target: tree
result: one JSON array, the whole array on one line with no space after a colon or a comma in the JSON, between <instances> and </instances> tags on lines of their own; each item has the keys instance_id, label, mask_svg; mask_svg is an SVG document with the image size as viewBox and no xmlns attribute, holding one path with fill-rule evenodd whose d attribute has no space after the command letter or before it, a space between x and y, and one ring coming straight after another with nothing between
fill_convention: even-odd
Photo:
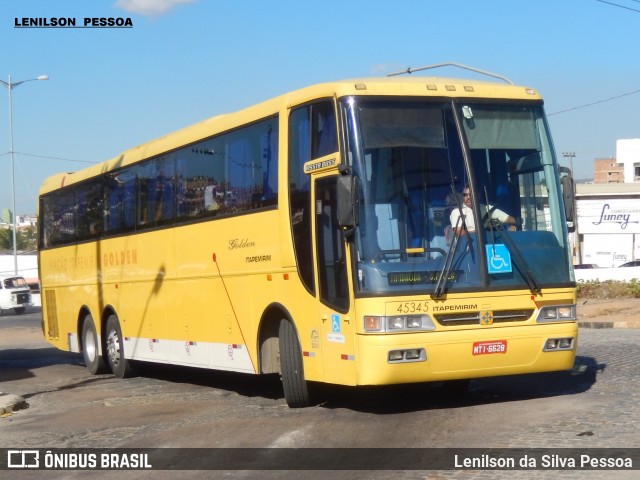
<instances>
[{"instance_id":1,"label":"tree","mask_svg":"<svg viewBox=\"0 0 640 480\"><path fill-rule=\"evenodd\" d=\"M0 228L0 250L10 250L12 247L12 236L11 232L12 232L10 228L6 228L2 227L4 228Z\"/></svg>"},{"instance_id":2,"label":"tree","mask_svg":"<svg viewBox=\"0 0 640 480\"><path fill-rule=\"evenodd\" d=\"M16 236L17 246L17 250L23 252L28 252L36 250L37 246L36 236L36 229L33 227L29 227L22 230L18 229ZM0 250L13 250L13 243L12 228L0 228Z\"/></svg>"}]
</instances>

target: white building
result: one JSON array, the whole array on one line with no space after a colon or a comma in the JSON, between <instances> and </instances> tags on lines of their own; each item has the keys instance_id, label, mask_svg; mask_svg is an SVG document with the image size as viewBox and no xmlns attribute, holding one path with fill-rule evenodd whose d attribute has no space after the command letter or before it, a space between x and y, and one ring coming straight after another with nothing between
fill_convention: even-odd
<instances>
[{"instance_id":1,"label":"white building","mask_svg":"<svg viewBox=\"0 0 640 480\"><path fill-rule=\"evenodd\" d=\"M34 254L19 254L17 257L18 275L26 278L30 282L38 282L38 269L37 256ZM0 254L0 276L12 276L15 272L15 260L12 254L6 253L8 254Z\"/></svg>"},{"instance_id":2,"label":"white building","mask_svg":"<svg viewBox=\"0 0 640 480\"><path fill-rule=\"evenodd\" d=\"M619 184L576 184L577 220L577 232L572 235L574 242L574 264L594 264L600 267L615 267L632 260L640 259L640 183L623 183ZM640 139L637 144L640 149Z\"/></svg>"},{"instance_id":3,"label":"white building","mask_svg":"<svg viewBox=\"0 0 640 480\"><path fill-rule=\"evenodd\" d=\"M640 182L640 139L621 139L616 141L616 159L617 163L622 164L624 172L624 182L627 183Z\"/></svg>"}]
</instances>

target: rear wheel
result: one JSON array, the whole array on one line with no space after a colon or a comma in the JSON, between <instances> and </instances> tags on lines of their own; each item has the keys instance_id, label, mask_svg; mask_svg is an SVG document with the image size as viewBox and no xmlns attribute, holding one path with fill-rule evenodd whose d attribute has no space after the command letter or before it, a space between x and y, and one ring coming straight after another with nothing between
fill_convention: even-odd
<instances>
[{"instance_id":1,"label":"rear wheel","mask_svg":"<svg viewBox=\"0 0 640 480\"><path fill-rule=\"evenodd\" d=\"M126 378L134 375L134 371L130 360L126 359L124 351L123 338L119 322L115 315L109 315L106 325L106 341L107 357L109 366L114 375L120 378Z\"/></svg>"},{"instance_id":2,"label":"rear wheel","mask_svg":"<svg viewBox=\"0 0 640 480\"><path fill-rule=\"evenodd\" d=\"M91 315L88 314L84 317L82 329L82 351L85 364L91 374L96 374L105 373L108 369L103 357L100 354L99 342L97 332L94 321Z\"/></svg>"},{"instance_id":3,"label":"rear wheel","mask_svg":"<svg viewBox=\"0 0 640 480\"><path fill-rule=\"evenodd\" d=\"M302 359L302 353L297 334L295 328L291 322L283 319L280 324L279 333L280 367L283 387L286 401L289 407L296 408L306 407L311 405L311 401L308 384L304 377L304 373Z\"/></svg>"}]
</instances>

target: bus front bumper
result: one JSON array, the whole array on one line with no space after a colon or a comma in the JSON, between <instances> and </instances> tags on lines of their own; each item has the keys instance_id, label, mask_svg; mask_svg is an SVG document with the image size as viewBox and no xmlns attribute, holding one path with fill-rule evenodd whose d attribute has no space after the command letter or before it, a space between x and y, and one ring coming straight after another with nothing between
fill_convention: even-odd
<instances>
[{"instance_id":1,"label":"bus front bumper","mask_svg":"<svg viewBox=\"0 0 640 480\"><path fill-rule=\"evenodd\" d=\"M360 358L357 385L381 385L438 381L567 370L573 367L576 351L578 332L577 323L564 323L483 329L424 332L426 333L358 335L358 354Z\"/></svg>"}]
</instances>

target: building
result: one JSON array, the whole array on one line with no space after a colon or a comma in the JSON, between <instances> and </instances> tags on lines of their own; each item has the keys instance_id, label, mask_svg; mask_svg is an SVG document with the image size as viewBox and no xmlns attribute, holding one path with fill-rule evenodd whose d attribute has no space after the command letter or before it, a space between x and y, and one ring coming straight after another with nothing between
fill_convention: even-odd
<instances>
[{"instance_id":1,"label":"building","mask_svg":"<svg viewBox=\"0 0 640 480\"><path fill-rule=\"evenodd\" d=\"M37 227L37 215L32 214L30 215L17 215L15 219L18 227L18 230L31 227ZM0 221L0 225L10 228L13 224L13 216L11 210L4 208L6 209L2 209Z\"/></svg>"},{"instance_id":2,"label":"building","mask_svg":"<svg viewBox=\"0 0 640 480\"><path fill-rule=\"evenodd\" d=\"M619 164L615 158L604 158L594 160L594 183L599 184L620 183L624 183L624 165L620 163Z\"/></svg>"},{"instance_id":3,"label":"building","mask_svg":"<svg viewBox=\"0 0 640 480\"><path fill-rule=\"evenodd\" d=\"M595 159L594 164L594 183L576 184L576 232L571 234L574 254L574 264L591 264L601 267L616 267L628 261L640 259L640 139L621 139L616 141L616 158Z\"/></svg>"},{"instance_id":4,"label":"building","mask_svg":"<svg viewBox=\"0 0 640 480\"><path fill-rule=\"evenodd\" d=\"M10 210L6 208L3 208L1 212L1 220L3 223L10 224L13 222L13 217Z\"/></svg>"},{"instance_id":5,"label":"building","mask_svg":"<svg viewBox=\"0 0 640 480\"><path fill-rule=\"evenodd\" d=\"M640 139L621 139L616 141L616 153L619 164L623 165L624 175L624 182L629 183L640 182Z\"/></svg>"},{"instance_id":6,"label":"building","mask_svg":"<svg viewBox=\"0 0 640 480\"><path fill-rule=\"evenodd\" d=\"M599 267L615 267L632 260L640 259L640 182L636 183L584 184L576 184L576 197L577 213L576 232L572 234L574 249L574 264L593 264Z\"/></svg>"}]
</instances>

